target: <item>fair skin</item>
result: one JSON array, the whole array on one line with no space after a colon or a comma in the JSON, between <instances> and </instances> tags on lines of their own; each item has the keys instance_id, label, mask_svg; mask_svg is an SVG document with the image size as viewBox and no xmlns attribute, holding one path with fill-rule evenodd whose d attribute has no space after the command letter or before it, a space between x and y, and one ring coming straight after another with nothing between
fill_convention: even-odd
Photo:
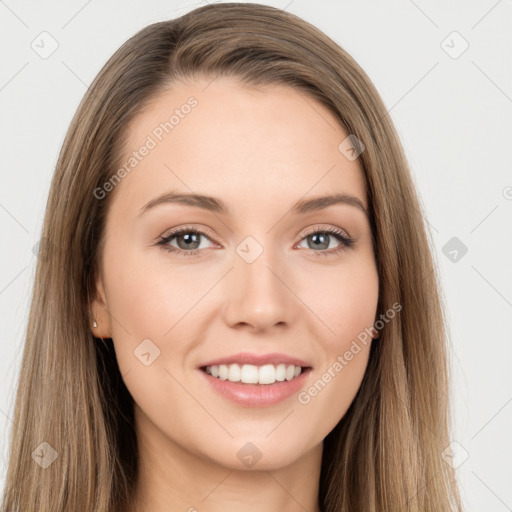
<instances>
[{"instance_id":1,"label":"fair skin","mask_svg":"<svg viewBox=\"0 0 512 512\"><path fill-rule=\"evenodd\" d=\"M371 341L306 404L298 402L297 393L270 406L245 406L231 402L210 386L198 365L209 360L242 352L257 354L277 352L303 359L312 366L301 391L309 389L365 329L372 326L377 315L378 279L368 218L362 209L340 202L319 210L300 213L290 211L297 201L336 193L354 196L367 208L365 185L359 162L347 159L337 148L348 135L328 109L304 93L285 86L248 87L228 78L179 83L152 100L132 124L125 148L128 155L141 146L154 129L192 96L199 102L116 187L108 212L105 243L92 313L98 324L93 334L113 340L121 375L135 402L135 418L141 470L133 505L135 512L219 511L318 512L318 490L323 440L345 414L360 385L367 365ZM202 194L221 199L231 211L222 214L186 204L162 203L138 215L149 200L169 191ZM194 248L188 249L183 234L166 243L178 251L197 250L197 254L181 256L167 251L157 242L174 228L187 226L203 232ZM145 366L133 353L146 338L160 353L152 363ZM255 446L261 458L250 467L236 454L249 443ZM249 253L261 246L262 252L249 264L236 249L250 236ZM351 248L323 230L335 228L355 241ZM319 244L309 232L320 232Z\"/></svg>"}]
</instances>

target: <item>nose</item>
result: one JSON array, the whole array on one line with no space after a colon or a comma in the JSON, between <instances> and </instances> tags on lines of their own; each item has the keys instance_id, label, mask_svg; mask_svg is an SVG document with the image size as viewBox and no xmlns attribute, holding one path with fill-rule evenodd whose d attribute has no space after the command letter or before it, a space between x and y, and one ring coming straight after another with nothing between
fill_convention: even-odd
<instances>
[{"instance_id":1,"label":"nose","mask_svg":"<svg viewBox=\"0 0 512 512\"><path fill-rule=\"evenodd\" d=\"M228 325L235 328L245 326L256 332L266 331L274 327L281 327L290 326L298 318L300 303L293 291L294 287L293 279L282 256L278 259L270 250L264 250L255 260L250 263L235 253L234 267L227 277L225 288L226 297L224 310L225 320Z\"/></svg>"}]
</instances>

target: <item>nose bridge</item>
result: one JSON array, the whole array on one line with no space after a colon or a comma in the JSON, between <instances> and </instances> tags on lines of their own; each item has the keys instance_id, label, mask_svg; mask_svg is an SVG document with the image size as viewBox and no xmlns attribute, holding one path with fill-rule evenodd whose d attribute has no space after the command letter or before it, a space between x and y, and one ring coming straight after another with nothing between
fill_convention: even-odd
<instances>
[{"instance_id":1,"label":"nose bridge","mask_svg":"<svg viewBox=\"0 0 512 512\"><path fill-rule=\"evenodd\" d=\"M261 328L284 322L290 322L291 311L294 298L293 294L285 284L287 279L286 265L283 259L284 255L270 246L270 237L266 237L264 242L249 236L236 247L234 266L230 281L229 294L229 312L230 322L248 323Z\"/></svg>"}]
</instances>

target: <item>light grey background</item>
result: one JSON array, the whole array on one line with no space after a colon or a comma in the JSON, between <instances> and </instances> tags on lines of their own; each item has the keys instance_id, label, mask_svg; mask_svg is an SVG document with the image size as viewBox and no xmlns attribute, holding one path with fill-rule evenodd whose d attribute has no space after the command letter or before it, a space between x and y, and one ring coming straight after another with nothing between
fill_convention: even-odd
<instances>
[{"instance_id":1,"label":"light grey background","mask_svg":"<svg viewBox=\"0 0 512 512\"><path fill-rule=\"evenodd\" d=\"M293 12L320 28L349 52L368 74L384 99L403 142L425 210L442 279L450 327L454 409L453 462L457 467L466 510L483 512L512 510L512 333L512 169L510 151L512 139L512 0L459 2L396 0L381 2L283 0L263 2ZM32 248L38 241L51 178L66 130L87 86L113 52L130 36L150 23L178 16L206 2L148 0L119 2L91 0L55 1L0 1L0 107L1 111L0 206L0 319L1 323L0 392L0 427L4 461L0 468L1 486L5 477L8 432L15 427L11 420L36 259ZM51 50L52 38L59 44L54 54L42 59L41 52Z\"/></svg>"}]
</instances>

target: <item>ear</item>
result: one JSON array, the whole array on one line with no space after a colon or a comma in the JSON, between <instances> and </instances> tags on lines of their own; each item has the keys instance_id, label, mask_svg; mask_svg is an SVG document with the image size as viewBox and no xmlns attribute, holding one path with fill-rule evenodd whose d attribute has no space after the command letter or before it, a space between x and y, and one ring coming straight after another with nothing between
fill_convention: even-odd
<instances>
[{"instance_id":1,"label":"ear","mask_svg":"<svg viewBox=\"0 0 512 512\"><path fill-rule=\"evenodd\" d=\"M91 330L95 337L102 338L112 338L111 325L111 317L106 298L105 289L102 277L99 276L94 279L94 287L90 308L91 312L90 325ZM98 325L94 328L94 322Z\"/></svg>"}]
</instances>

